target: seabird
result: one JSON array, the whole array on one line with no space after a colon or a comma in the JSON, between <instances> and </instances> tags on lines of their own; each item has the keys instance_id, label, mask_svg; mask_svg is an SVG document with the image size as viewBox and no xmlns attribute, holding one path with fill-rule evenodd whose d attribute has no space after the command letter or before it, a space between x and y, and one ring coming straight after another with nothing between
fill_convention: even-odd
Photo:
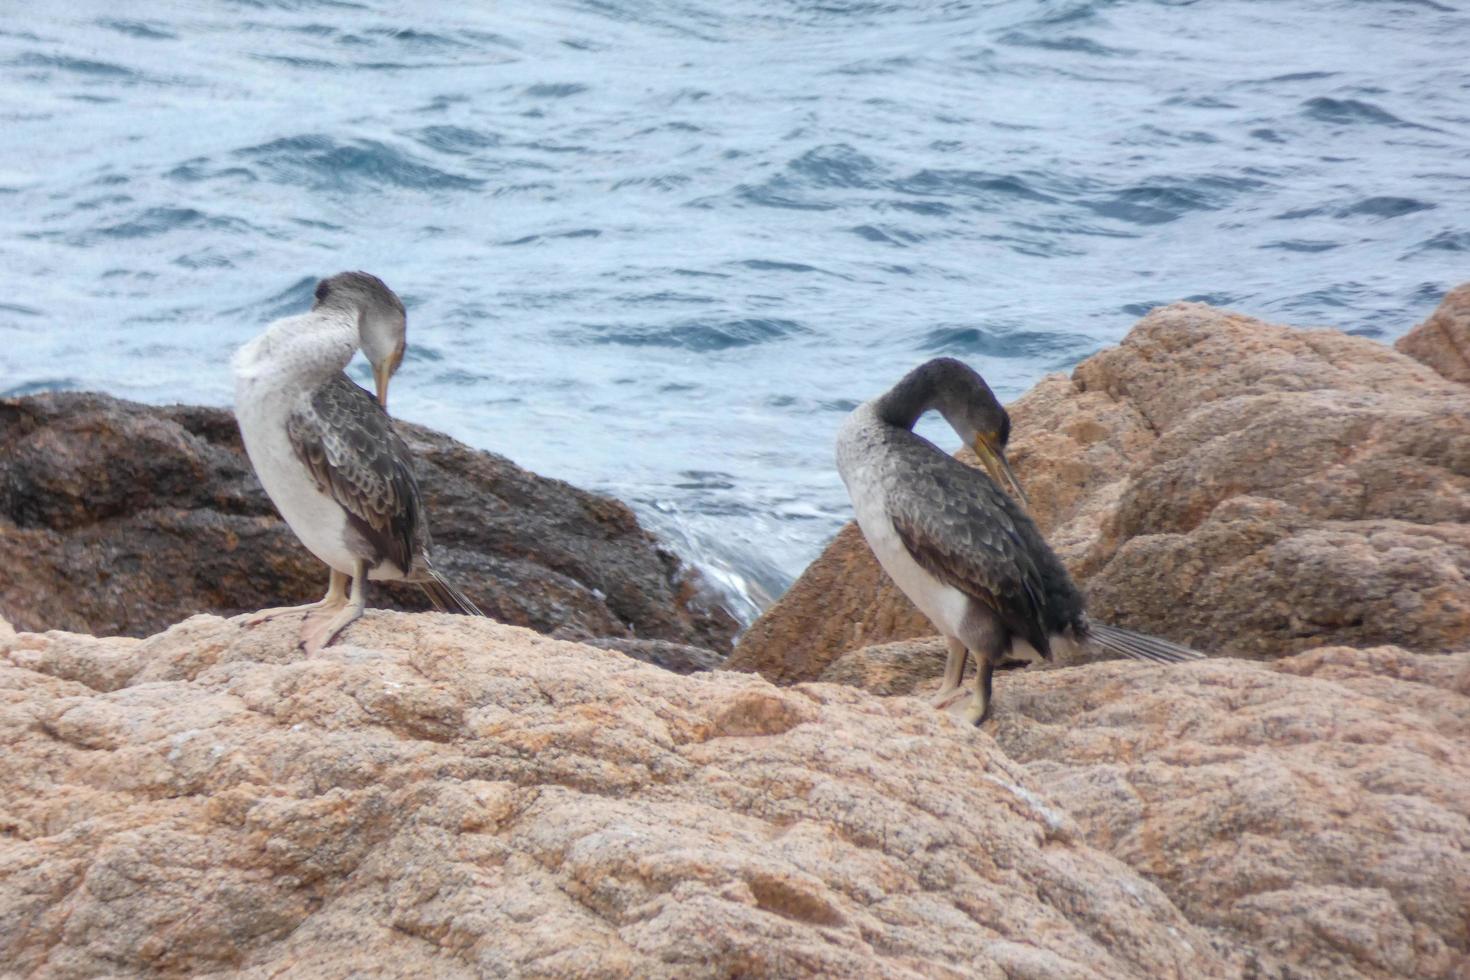
<instances>
[{"instance_id":1,"label":"seabird","mask_svg":"<svg viewBox=\"0 0 1470 980\"><path fill-rule=\"evenodd\" d=\"M886 393L859 406L848 416L837 437L837 464L867 542L889 576L945 637L948 649L943 688L934 703L950 703L961 684L967 653L976 656L977 672L966 718L977 726L989 717L992 674L1009 653L1051 658L1053 647L1089 643L1136 659L1175 662L1198 659L1204 655L1171 642L1088 620L1080 591L1023 508L1025 497L1004 456L1011 428L1010 418L980 374L954 358L937 358L913 370ZM935 408L984 465L985 472L965 464L911 431L918 419Z\"/></svg>"},{"instance_id":2,"label":"seabird","mask_svg":"<svg viewBox=\"0 0 1470 980\"><path fill-rule=\"evenodd\" d=\"M246 452L267 494L300 541L331 569L328 592L321 602L261 611L246 622L253 624L290 613L311 614L301 630L301 645L311 654L323 647L364 612L366 580L410 581L421 585L437 608L483 616L431 563L432 542L409 448L397 434L386 411L389 381L404 357L407 314L398 296L378 278L362 272L344 272L318 282L311 312L278 320L237 352L233 360L236 413ZM378 397L353 383L343 371L360 346L372 367Z\"/></svg>"}]
</instances>

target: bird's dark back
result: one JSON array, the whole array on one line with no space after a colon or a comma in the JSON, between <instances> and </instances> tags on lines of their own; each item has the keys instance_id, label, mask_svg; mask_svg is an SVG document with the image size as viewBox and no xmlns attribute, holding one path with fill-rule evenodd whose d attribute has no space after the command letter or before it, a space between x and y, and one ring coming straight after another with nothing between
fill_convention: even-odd
<instances>
[{"instance_id":1,"label":"bird's dark back","mask_svg":"<svg viewBox=\"0 0 1470 980\"><path fill-rule=\"evenodd\" d=\"M983 498L989 506L998 509L1009 522L1021 548L1032 560L1042 584L1042 624L1048 633L1060 633L1070 628L1079 636L1085 631L1085 600L1064 566L1024 508L994 483L986 473L957 459L914 432L889 426L879 436L888 445L889 458L900 462L910 474L921 468L933 491L950 498Z\"/></svg>"}]
</instances>

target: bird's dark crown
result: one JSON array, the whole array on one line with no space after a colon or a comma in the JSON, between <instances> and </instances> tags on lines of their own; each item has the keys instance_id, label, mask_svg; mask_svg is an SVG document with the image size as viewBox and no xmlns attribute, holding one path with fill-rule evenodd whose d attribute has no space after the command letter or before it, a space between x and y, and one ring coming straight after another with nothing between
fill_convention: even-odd
<instances>
[{"instance_id":1,"label":"bird's dark crown","mask_svg":"<svg viewBox=\"0 0 1470 980\"><path fill-rule=\"evenodd\" d=\"M405 315L404 305L397 295L378 277L359 271L348 271L320 280L315 291L315 307L341 302L349 303L363 307L376 306L385 307L401 316Z\"/></svg>"}]
</instances>

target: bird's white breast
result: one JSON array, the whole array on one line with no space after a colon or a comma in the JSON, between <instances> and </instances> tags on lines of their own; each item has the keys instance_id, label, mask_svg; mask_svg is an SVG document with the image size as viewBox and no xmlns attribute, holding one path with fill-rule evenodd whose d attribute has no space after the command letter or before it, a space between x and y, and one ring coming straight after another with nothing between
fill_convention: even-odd
<instances>
[{"instance_id":1,"label":"bird's white breast","mask_svg":"<svg viewBox=\"0 0 1470 980\"><path fill-rule=\"evenodd\" d=\"M308 392L281 386L279 375L252 369L246 346L236 360L236 413L247 454L266 492L294 533L317 558L342 573L353 574L354 558L346 543L347 520L345 510L328 494L322 492L308 469L296 454L287 435L287 419Z\"/></svg>"},{"instance_id":2,"label":"bird's white breast","mask_svg":"<svg viewBox=\"0 0 1470 980\"><path fill-rule=\"evenodd\" d=\"M914 560L895 530L887 504L883 467L891 465L877 430L878 423L870 404L864 404L851 414L839 433L837 455L838 468L853 504L857 521L872 551L887 574L939 631L949 636L960 637L963 622L971 601L964 593L942 582L926 571Z\"/></svg>"}]
</instances>

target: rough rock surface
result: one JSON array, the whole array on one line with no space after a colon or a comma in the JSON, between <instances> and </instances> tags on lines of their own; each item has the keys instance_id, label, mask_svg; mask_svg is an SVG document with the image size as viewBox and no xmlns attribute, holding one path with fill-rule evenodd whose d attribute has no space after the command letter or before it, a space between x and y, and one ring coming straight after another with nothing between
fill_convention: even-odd
<instances>
[{"instance_id":1,"label":"rough rock surface","mask_svg":"<svg viewBox=\"0 0 1470 980\"><path fill-rule=\"evenodd\" d=\"M996 740L1084 830L1088 840L1129 864L1162 888L1194 924L1216 930L1252 949L1248 976L1463 978L1470 974L1470 653L1424 656L1393 647L1359 650L1332 646L1266 664L1221 659L1168 668L1117 661L1066 669L1007 672L997 679Z\"/></svg>"},{"instance_id":2,"label":"rough rock surface","mask_svg":"<svg viewBox=\"0 0 1470 980\"><path fill-rule=\"evenodd\" d=\"M856 523L849 523L775 604L768 608L741 636L727 664L728 669L759 672L777 684L817 679L838 653L885 641L932 635L934 631L928 620L902 596L874 559Z\"/></svg>"},{"instance_id":3,"label":"rough rock surface","mask_svg":"<svg viewBox=\"0 0 1470 980\"><path fill-rule=\"evenodd\" d=\"M60 628L96 634L147 635L200 610L230 613L315 600L325 589L326 571L280 520L248 465L232 415L226 410L185 406L150 407L93 394L50 394L0 401L0 601L0 610L23 629ZM622 503L529 473L500 456L473 450L432 430L400 422L400 431L416 452L439 564L490 616L545 632L561 627L586 636L638 636L728 650L737 624L701 590L697 578L643 529ZM416 587L373 584L371 604L421 610L428 602Z\"/></svg>"},{"instance_id":4,"label":"rough rock surface","mask_svg":"<svg viewBox=\"0 0 1470 980\"><path fill-rule=\"evenodd\" d=\"M824 682L845 684L885 696L912 695L928 682L942 676L948 650L941 637L931 636L867 646L843 654L825 668L817 680ZM967 664L968 672L973 674L973 664Z\"/></svg>"},{"instance_id":5,"label":"rough rock surface","mask_svg":"<svg viewBox=\"0 0 1470 980\"><path fill-rule=\"evenodd\" d=\"M669 641L605 637L585 640L588 645L607 650L614 650L641 661L681 674L717 669L723 665L726 658L709 649Z\"/></svg>"},{"instance_id":6,"label":"rough rock surface","mask_svg":"<svg viewBox=\"0 0 1470 980\"><path fill-rule=\"evenodd\" d=\"M1093 616L1218 653L1269 659L1332 643L1365 646L1390 643L1426 653L1464 648L1470 636L1470 391L1384 345L1331 330L1297 330L1186 302L1153 311L1121 343L1084 361L1071 377L1049 376L1010 407L1015 425L1010 456L1050 542L1087 591ZM843 652L929 632L849 528L742 639L728 665L785 682L812 680Z\"/></svg>"},{"instance_id":7,"label":"rough rock surface","mask_svg":"<svg viewBox=\"0 0 1470 980\"><path fill-rule=\"evenodd\" d=\"M1470 282L1449 292L1435 313L1396 342L1396 349L1426 364L1448 379L1470 384Z\"/></svg>"},{"instance_id":8,"label":"rough rock surface","mask_svg":"<svg viewBox=\"0 0 1470 980\"><path fill-rule=\"evenodd\" d=\"M716 671L681 677L608 652L469 617L371 612L317 659L301 657L286 623L256 628L201 615L147 640L8 633L0 649L0 960L16 974L46 978L231 969L252 976L918 977L1237 977L1252 952L1190 924L1152 882L1081 840L1076 824L990 738L906 699L882 699L832 684L780 690L759 677ZM1443 912L1424 926L1430 944Z\"/></svg>"}]
</instances>

